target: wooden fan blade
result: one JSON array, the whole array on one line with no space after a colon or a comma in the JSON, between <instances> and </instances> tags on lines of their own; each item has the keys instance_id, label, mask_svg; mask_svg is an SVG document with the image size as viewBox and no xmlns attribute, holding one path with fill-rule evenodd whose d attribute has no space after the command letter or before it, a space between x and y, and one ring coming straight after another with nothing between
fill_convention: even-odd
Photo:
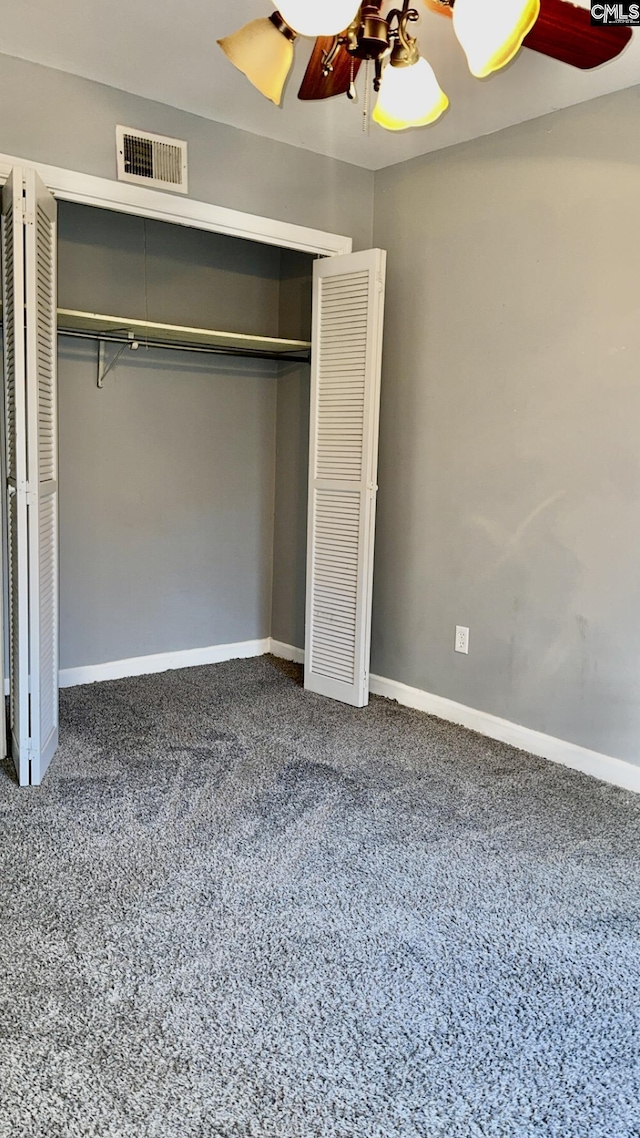
<instances>
[{"instance_id":1,"label":"wooden fan blade","mask_svg":"<svg viewBox=\"0 0 640 1138\"><path fill-rule=\"evenodd\" d=\"M632 29L628 27L609 25L597 27L591 26L589 10L574 5L566 0L541 0L541 10L537 22L524 40L524 46L580 69L592 69L618 56L625 48L632 36ZM438 0L423 0L429 10L442 15L452 16L454 9Z\"/></svg>"},{"instance_id":2,"label":"wooden fan blade","mask_svg":"<svg viewBox=\"0 0 640 1138\"><path fill-rule=\"evenodd\" d=\"M565 0L541 0L541 11L537 22L523 41L526 47L583 70L594 68L618 56L625 48L632 36L632 31L629 27L610 25L598 27L590 25L590 10L573 5Z\"/></svg>"},{"instance_id":3,"label":"wooden fan blade","mask_svg":"<svg viewBox=\"0 0 640 1138\"><path fill-rule=\"evenodd\" d=\"M340 46L332 64L332 70L325 76L323 72L324 60L334 45L334 37L318 37L297 97L302 100L320 100L347 93L351 80L353 63L353 78L357 75L361 61L357 59L353 59L344 46Z\"/></svg>"}]
</instances>

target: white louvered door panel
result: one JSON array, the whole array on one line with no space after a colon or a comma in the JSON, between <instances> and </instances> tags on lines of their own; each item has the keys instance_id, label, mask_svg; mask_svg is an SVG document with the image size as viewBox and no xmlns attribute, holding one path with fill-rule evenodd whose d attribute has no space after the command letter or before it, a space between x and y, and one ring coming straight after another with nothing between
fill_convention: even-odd
<instances>
[{"instance_id":1,"label":"white louvered door panel","mask_svg":"<svg viewBox=\"0 0 640 1138\"><path fill-rule=\"evenodd\" d=\"M381 362L386 252L372 250L318 261L314 264L314 282L307 577L305 688L359 707L368 703L369 669Z\"/></svg>"},{"instance_id":2,"label":"white louvered door panel","mask_svg":"<svg viewBox=\"0 0 640 1138\"><path fill-rule=\"evenodd\" d=\"M24 238L24 172L16 167L2 189L2 267L4 343L4 422L8 552L9 594L9 679L10 683L9 724L12 754L20 785L28 785L30 780L28 547L27 508L27 478L26 371L24 323L25 315Z\"/></svg>"},{"instance_id":3,"label":"white louvered door panel","mask_svg":"<svg viewBox=\"0 0 640 1138\"><path fill-rule=\"evenodd\" d=\"M14 169L2 192L3 290L5 350L5 461L7 480L9 566L10 719L12 754L21 785L39 785L56 749L58 738L58 609L56 309L56 206L53 198L33 169Z\"/></svg>"},{"instance_id":4,"label":"white louvered door panel","mask_svg":"<svg viewBox=\"0 0 640 1138\"><path fill-rule=\"evenodd\" d=\"M25 177L26 214L25 242L27 447L29 562L29 602L31 713L31 784L40 784L58 744L58 517L57 396L56 202L34 170L27 170Z\"/></svg>"}]
</instances>

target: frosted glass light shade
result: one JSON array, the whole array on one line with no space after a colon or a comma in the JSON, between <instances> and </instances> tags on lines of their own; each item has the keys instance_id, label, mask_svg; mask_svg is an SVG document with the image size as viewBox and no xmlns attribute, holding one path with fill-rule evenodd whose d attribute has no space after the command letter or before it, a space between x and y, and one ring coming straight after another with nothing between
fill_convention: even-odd
<instances>
[{"instance_id":1,"label":"frosted glass light shade","mask_svg":"<svg viewBox=\"0 0 640 1138\"><path fill-rule=\"evenodd\" d=\"M346 29L354 19L361 4L352 0L283 0L276 5L282 17L290 27L301 35L311 37L336 35Z\"/></svg>"},{"instance_id":2,"label":"frosted glass light shade","mask_svg":"<svg viewBox=\"0 0 640 1138\"><path fill-rule=\"evenodd\" d=\"M284 86L293 62L294 48L292 40L280 31L269 18L260 18L251 22L232 35L218 41L219 45L232 64L245 75L254 86L267 98L280 106Z\"/></svg>"},{"instance_id":3,"label":"frosted glass light shade","mask_svg":"<svg viewBox=\"0 0 640 1138\"><path fill-rule=\"evenodd\" d=\"M455 33L466 54L471 73L478 78L483 78L505 66L518 52L524 39L535 23L540 13L540 0L456 0L453 10L453 24Z\"/></svg>"},{"instance_id":4,"label":"frosted glass light shade","mask_svg":"<svg viewBox=\"0 0 640 1138\"><path fill-rule=\"evenodd\" d=\"M435 122L449 105L449 100L440 87L432 68L425 58L420 58L416 63L408 66L395 66L388 64L383 73L381 87L373 114L373 119L386 129L395 131L429 124Z\"/></svg>"}]
</instances>

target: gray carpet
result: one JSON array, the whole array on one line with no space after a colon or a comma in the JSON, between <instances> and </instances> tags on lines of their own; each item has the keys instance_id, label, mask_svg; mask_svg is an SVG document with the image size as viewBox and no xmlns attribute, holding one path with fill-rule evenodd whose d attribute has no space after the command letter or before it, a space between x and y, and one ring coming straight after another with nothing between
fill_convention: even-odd
<instances>
[{"instance_id":1,"label":"gray carpet","mask_svg":"<svg viewBox=\"0 0 640 1138\"><path fill-rule=\"evenodd\" d=\"M19 792L7 764L0 777L1 833L0 1138L148 1138L630 1138L640 1136L640 932L640 798L378 698L360 712L304 692L289 671L264 658L68 690L62 693L62 746L43 788Z\"/></svg>"}]
</instances>

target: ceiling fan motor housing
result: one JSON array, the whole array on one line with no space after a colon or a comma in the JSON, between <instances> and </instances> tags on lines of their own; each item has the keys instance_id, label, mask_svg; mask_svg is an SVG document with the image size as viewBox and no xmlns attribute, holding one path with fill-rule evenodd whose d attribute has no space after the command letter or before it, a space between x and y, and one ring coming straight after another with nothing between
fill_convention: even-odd
<instances>
[{"instance_id":1,"label":"ceiling fan motor housing","mask_svg":"<svg viewBox=\"0 0 640 1138\"><path fill-rule=\"evenodd\" d=\"M360 26L357 32L357 44L349 45L348 49L352 54L361 59L378 60L389 48L388 22L380 13L380 4L363 4L360 17Z\"/></svg>"}]
</instances>

